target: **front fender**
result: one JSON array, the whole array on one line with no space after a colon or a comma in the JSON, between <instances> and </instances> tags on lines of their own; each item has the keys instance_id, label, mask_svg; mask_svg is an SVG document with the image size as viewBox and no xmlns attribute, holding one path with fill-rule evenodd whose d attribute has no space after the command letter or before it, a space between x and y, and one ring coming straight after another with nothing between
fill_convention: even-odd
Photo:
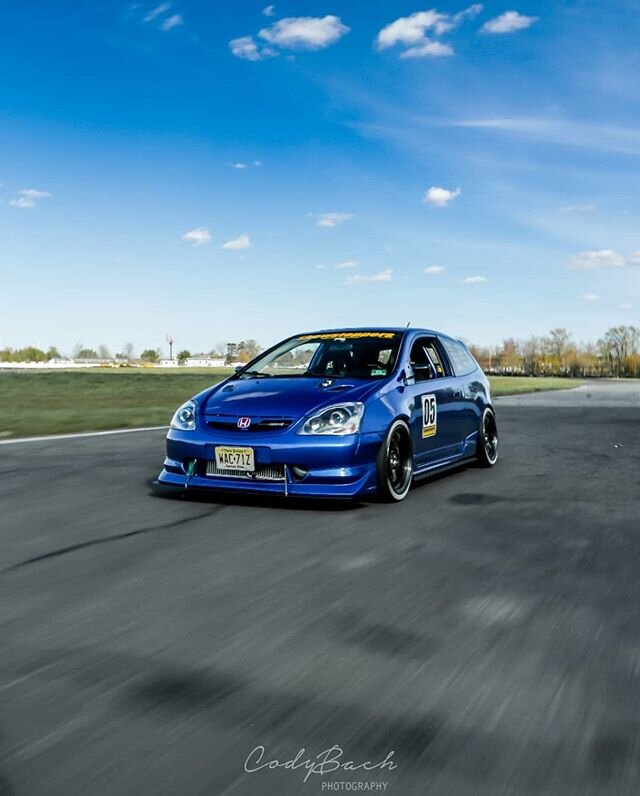
<instances>
[{"instance_id":1,"label":"front fender","mask_svg":"<svg viewBox=\"0 0 640 796\"><path fill-rule=\"evenodd\" d=\"M385 433L393 421L399 417L403 418L406 422L410 422L412 397L406 387L402 383L394 382L389 384L366 404L362 427L362 433Z\"/></svg>"}]
</instances>

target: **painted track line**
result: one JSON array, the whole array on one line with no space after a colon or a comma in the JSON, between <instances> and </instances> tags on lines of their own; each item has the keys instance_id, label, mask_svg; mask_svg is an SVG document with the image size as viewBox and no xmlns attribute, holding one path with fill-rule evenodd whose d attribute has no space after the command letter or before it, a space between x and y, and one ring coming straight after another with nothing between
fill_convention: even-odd
<instances>
[{"instance_id":1,"label":"painted track line","mask_svg":"<svg viewBox=\"0 0 640 796\"><path fill-rule=\"evenodd\" d=\"M105 436L132 433L155 431L168 429L170 426L164 426L135 428L129 429L120 429L92 432L84 432L23 438L0 440L0 445L18 444L64 440Z\"/></svg>"}]
</instances>

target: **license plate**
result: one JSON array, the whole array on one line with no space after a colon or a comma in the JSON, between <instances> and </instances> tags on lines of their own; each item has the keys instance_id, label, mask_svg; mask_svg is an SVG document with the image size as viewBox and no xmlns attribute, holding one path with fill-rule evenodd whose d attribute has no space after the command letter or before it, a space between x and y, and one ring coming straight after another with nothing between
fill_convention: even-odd
<instances>
[{"instance_id":1,"label":"license plate","mask_svg":"<svg viewBox=\"0 0 640 796\"><path fill-rule=\"evenodd\" d=\"M221 470L232 470L250 472L255 472L254 449L247 447L221 447L215 447L215 458L217 468Z\"/></svg>"}]
</instances>

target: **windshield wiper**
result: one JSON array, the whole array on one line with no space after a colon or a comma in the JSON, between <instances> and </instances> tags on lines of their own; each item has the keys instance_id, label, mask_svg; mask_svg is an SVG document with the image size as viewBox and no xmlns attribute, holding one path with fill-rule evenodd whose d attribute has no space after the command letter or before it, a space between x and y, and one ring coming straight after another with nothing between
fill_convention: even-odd
<instances>
[{"instance_id":1,"label":"windshield wiper","mask_svg":"<svg viewBox=\"0 0 640 796\"><path fill-rule=\"evenodd\" d=\"M248 377L253 378L262 378L273 377L273 374L255 370L247 371L239 375L239 377L242 378Z\"/></svg>"}]
</instances>

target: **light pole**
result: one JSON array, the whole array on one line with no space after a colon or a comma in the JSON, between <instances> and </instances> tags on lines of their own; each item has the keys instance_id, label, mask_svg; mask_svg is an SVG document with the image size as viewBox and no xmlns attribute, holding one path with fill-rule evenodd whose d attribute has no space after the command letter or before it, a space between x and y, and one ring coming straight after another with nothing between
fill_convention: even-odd
<instances>
[{"instance_id":1,"label":"light pole","mask_svg":"<svg viewBox=\"0 0 640 796\"><path fill-rule=\"evenodd\" d=\"M169 357L172 362L173 358L173 345L175 341L175 339L173 335L167 334L166 337L166 341L169 345L170 351L170 357Z\"/></svg>"}]
</instances>

